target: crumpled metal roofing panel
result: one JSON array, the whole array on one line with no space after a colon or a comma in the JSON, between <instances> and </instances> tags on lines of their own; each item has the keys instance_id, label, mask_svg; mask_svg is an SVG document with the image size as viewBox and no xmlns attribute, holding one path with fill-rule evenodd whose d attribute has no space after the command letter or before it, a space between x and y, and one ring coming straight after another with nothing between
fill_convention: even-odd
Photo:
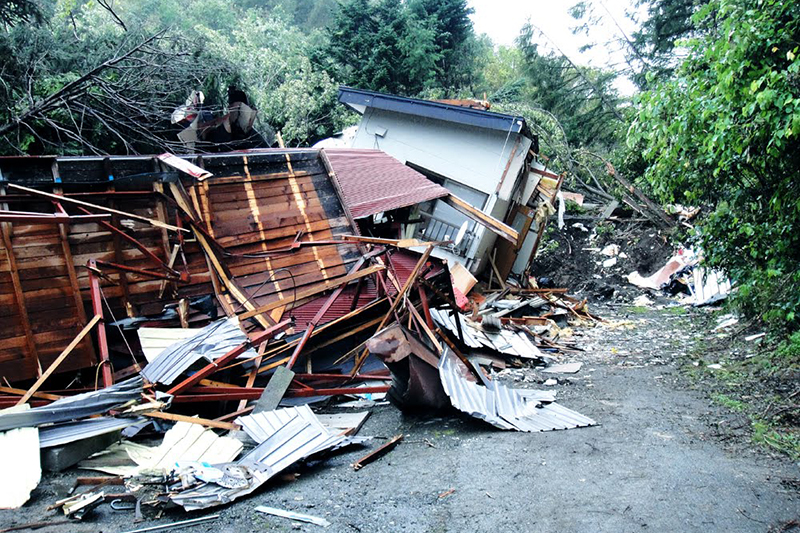
<instances>
[{"instance_id":1,"label":"crumpled metal roofing panel","mask_svg":"<svg viewBox=\"0 0 800 533\"><path fill-rule=\"evenodd\" d=\"M131 401L140 399L143 386L143 379L139 376L135 376L110 387L61 399L50 404L25 411L0 414L0 431L21 427L30 427L79 419L93 415L102 413Z\"/></svg>"},{"instance_id":2,"label":"crumpled metal roofing panel","mask_svg":"<svg viewBox=\"0 0 800 533\"><path fill-rule=\"evenodd\" d=\"M485 347L504 354L530 359L543 357L542 353L531 341L529 336L524 331L513 331L506 329L502 329L495 331L484 331L472 326L470 321L461 314L457 314L455 319L449 312L435 309L430 309L431 316L436 323L457 335L458 331L455 320L460 320L465 343L468 347L475 348Z\"/></svg>"},{"instance_id":3,"label":"crumpled metal roofing panel","mask_svg":"<svg viewBox=\"0 0 800 533\"><path fill-rule=\"evenodd\" d=\"M410 168L391 156L379 150L365 149L324 149L341 189L344 203L348 206L353 218L357 219L439 198L450 194L447 189L431 181L422 174Z\"/></svg>"},{"instance_id":4,"label":"crumpled metal roofing panel","mask_svg":"<svg viewBox=\"0 0 800 533\"><path fill-rule=\"evenodd\" d=\"M535 432L591 426L597 424L594 420L557 404L555 402L544 404L532 396L494 381L491 385L491 389L466 378L466 368L447 348L440 359L439 370L443 388L456 408L472 416L483 420L501 429L514 429L526 432Z\"/></svg>"},{"instance_id":5,"label":"crumpled metal roofing panel","mask_svg":"<svg viewBox=\"0 0 800 533\"><path fill-rule=\"evenodd\" d=\"M187 339L176 342L169 346L151 363L144 368L141 374L152 383L158 383L169 385L188 369L196 362L204 358L206 362L211 362L248 340L247 335L239 328L237 317L231 317L214 322L199 330L192 336ZM241 357L253 357L257 355L254 350L250 349L243 353Z\"/></svg>"},{"instance_id":6,"label":"crumpled metal roofing panel","mask_svg":"<svg viewBox=\"0 0 800 533\"><path fill-rule=\"evenodd\" d=\"M346 437L332 434L323 426L307 405L296 408L281 409L238 418L237 420L251 437L261 443L243 457L235 464L246 469L251 476L246 486L229 488L213 483L206 483L196 488L180 492L171 496L172 501L182 506L188 511L207 508L227 503L251 493L272 477L293 464L311 455L334 446Z\"/></svg>"}]
</instances>

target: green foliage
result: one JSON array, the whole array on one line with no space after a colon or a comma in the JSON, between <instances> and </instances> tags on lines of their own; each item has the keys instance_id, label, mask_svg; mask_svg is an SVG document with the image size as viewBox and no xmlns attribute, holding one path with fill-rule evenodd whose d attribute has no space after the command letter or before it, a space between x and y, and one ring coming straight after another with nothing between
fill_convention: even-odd
<instances>
[{"instance_id":1,"label":"green foliage","mask_svg":"<svg viewBox=\"0 0 800 533\"><path fill-rule=\"evenodd\" d=\"M752 422L753 434L752 439L754 443L760 444L787 455L793 460L800 460L800 433L795 431L776 429L771 424L757 420Z\"/></svg>"},{"instance_id":2,"label":"green foliage","mask_svg":"<svg viewBox=\"0 0 800 533\"><path fill-rule=\"evenodd\" d=\"M714 401L724 406L733 411L738 412L743 412L747 410L747 406L744 402L735 399L725 394L719 393L715 393L711 395L711 396Z\"/></svg>"},{"instance_id":3,"label":"green foliage","mask_svg":"<svg viewBox=\"0 0 800 533\"><path fill-rule=\"evenodd\" d=\"M41 23L45 16L42 7L36 0L0 0L0 24L10 27L23 23Z\"/></svg>"},{"instance_id":4,"label":"green foliage","mask_svg":"<svg viewBox=\"0 0 800 533\"><path fill-rule=\"evenodd\" d=\"M584 214L588 211L586 209L571 199L567 199L565 202L565 212L573 214Z\"/></svg>"},{"instance_id":5,"label":"green foliage","mask_svg":"<svg viewBox=\"0 0 800 533\"><path fill-rule=\"evenodd\" d=\"M629 133L629 146L643 148L643 156L648 165L645 177L661 200L706 206L710 213L701 223L700 237L708 264L725 269L740 286L738 298L744 309L795 330L800 324L800 234L797 224L800 219L800 142L800 62L795 58L800 52L796 39L800 28L800 3L771 0L713 0L696 14L694 20L703 33L682 43L689 52L672 79L657 84L639 97L640 112Z\"/></svg>"},{"instance_id":6,"label":"green foliage","mask_svg":"<svg viewBox=\"0 0 800 533\"><path fill-rule=\"evenodd\" d=\"M150 152L178 148L176 136L178 130L169 123L171 109L183 103L190 90L204 90L208 109L220 112L227 106L227 87L232 84L245 91L260 114L255 127L263 132L280 129L289 145L309 144L332 133L352 120L334 98L339 83L310 59L319 37L261 9L245 10L224 0L188 0L180 3L166 0L131 0L113 4L113 14L96 1L57 0L47 7L53 14L48 26L18 25L0 32L0 50L3 60L0 88L0 125L13 124L34 102L41 101L106 60L160 32L164 32L146 54L138 54L127 68L109 69L89 81L79 95L68 104L26 121L24 126L0 136L0 153L62 153L66 154ZM121 106L106 94L109 87L122 92L131 109ZM96 116L85 109L104 113Z\"/></svg>"},{"instance_id":7,"label":"green foliage","mask_svg":"<svg viewBox=\"0 0 800 533\"><path fill-rule=\"evenodd\" d=\"M680 40L691 36L695 29L692 18L701 6L708 4L708 0L639 0L638 6L647 6L647 16L637 31L632 34L632 47L628 51L629 61L640 64L640 70L634 73L634 79L640 87L646 87L648 74L652 79L665 79L672 75L676 64L675 50Z\"/></svg>"},{"instance_id":8,"label":"green foliage","mask_svg":"<svg viewBox=\"0 0 800 533\"><path fill-rule=\"evenodd\" d=\"M609 222L601 222L596 225L594 230L598 237L605 237L609 236L613 234L615 229L613 223Z\"/></svg>"},{"instance_id":9,"label":"green foliage","mask_svg":"<svg viewBox=\"0 0 800 533\"><path fill-rule=\"evenodd\" d=\"M563 54L543 54L536 40L539 31L529 24L523 27L518 43L523 58L522 69L528 83L523 98L529 102L550 112L557 118L567 135L568 142L573 146L599 146L607 149L618 143L619 107L621 102L612 84L617 74L586 67L574 67Z\"/></svg>"},{"instance_id":10,"label":"green foliage","mask_svg":"<svg viewBox=\"0 0 800 533\"><path fill-rule=\"evenodd\" d=\"M471 82L477 69L470 48L475 45L474 33L468 16L471 12L465 0L449 0L445 1L415 0L407 4L388 0L343 0L327 32L328 43L314 58L343 83L360 88L404 95L415 95L438 88L443 96L454 95Z\"/></svg>"}]
</instances>

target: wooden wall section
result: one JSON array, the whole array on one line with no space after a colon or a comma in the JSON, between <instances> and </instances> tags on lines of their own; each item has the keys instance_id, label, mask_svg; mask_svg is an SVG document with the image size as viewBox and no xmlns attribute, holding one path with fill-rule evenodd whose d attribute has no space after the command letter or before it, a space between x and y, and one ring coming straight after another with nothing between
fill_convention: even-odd
<instances>
[{"instance_id":1,"label":"wooden wall section","mask_svg":"<svg viewBox=\"0 0 800 533\"><path fill-rule=\"evenodd\" d=\"M310 150L279 154L239 156L238 164L222 158L205 161L205 166L214 176L195 185L191 192L207 231L226 250L225 263L239 286L259 306L285 299L288 308L296 306L295 291L308 289L317 284L345 275L349 267L361 254L354 244L305 246L290 252L275 252L291 246L294 241L328 241L341 234L352 234L355 230L348 220L339 198L317 151ZM278 320L279 313L273 313L273 319Z\"/></svg>"},{"instance_id":2,"label":"wooden wall section","mask_svg":"<svg viewBox=\"0 0 800 533\"><path fill-rule=\"evenodd\" d=\"M268 150L256 152L213 155L190 159L214 174L200 183L159 162L155 157L0 158L0 209L53 214L56 210L54 202L3 186L6 181L88 202L176 226L180 210L163 182L181 180L206 228L222 250L217 256L235 282L258 305L286 299L286 309L304 302L294 302L295 292L344 275L361 253L353 244L304 246L290 252L280 252L296 240L319 241L356 231L349 221L317 150ZM135 246L97 222L55 223L0 222L0 377L13 382L36 377L39 367L46 368L87 322L92 313L87 262L92 259L156 271L154 263ZM168 284L161 298L162 281L140 274L102 268L101 290L115 318L155 316L177 300L215 294L206 255L192 234L167 231L142 221L115 215L106 221L136 239L165 263L175 245L180 244L181 252L174 268L189 274L189 282ZM58 368L60 372L88 367L96 363L93 340L87 337ZM193 326L202 326L209 316L196 311L189 316ZM61 202L69 215L84 215L76 206ZM113 320L104 304L105 320ZM245 311L234 303L235 312ZM179 326L177 321L160 324Z\"/></svg>"}]
</instances>

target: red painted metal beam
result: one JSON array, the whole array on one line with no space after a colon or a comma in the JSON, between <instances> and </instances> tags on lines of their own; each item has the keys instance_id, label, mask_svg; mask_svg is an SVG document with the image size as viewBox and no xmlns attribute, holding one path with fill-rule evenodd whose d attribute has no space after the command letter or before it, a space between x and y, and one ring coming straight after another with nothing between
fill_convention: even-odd
<instances>
[{"instance_id":1,"label":"red painted metal beam","mask_svg":"<svg viewBox=\"0 0 800 533\"><path fill-rule=\"evenodd\" d=\"M130 243L135 247L154 263L157 267L177 277L181 277L181 273L171 268L163 261L143 244L133 237L115 226L107 222L99 221L99 225L108 230L118 235L122 238ZM79 206L76 209L91 216L91 212Z\"/></svg>"},{"instance_id":2,"label":"red painted metal beam","mask_svg":"<svg viewBox=\"0 0 800 533\"><path fill-rule=\"evenodd\" d=\"M260 398L263 389L245 389L243 388L229 393L213 394L215 393L201 394L184 394L176 396L173 400L174 403L214 402L244 400L256 400ZM290 389L286 392L285 397L302 397L325 396L350 395L372 393L384 393L388 391L390 386L383 386L352 388L303 389Z\"/></svg>"},{"instance_id":3,"label":"red painted metal beam","mask_svg":"<svg viewBox=\"0 0 800 533\"><path fill-rule=\"evenodd\" d=\"M306 331L296 347L285 368L290 370L296 362L305 345L316 327L333 304L338 298L346 287L346 284L342 284L332 293L315 315L312 320L308 325ZM355 273L366 263L367 257L363 256L356 262L348 273L348 275Z\"/></svg>"},{"instance_id":4,"label":"red painted metal beam","mask_svg":"<svg viewBox=\"0 0 800 533\"><path fill-rule=\"evenodd\" d=\"M258 346L262 343L271 338L280 331L286 328L292 323L292 319L287 319L264 331L257 334L246 342L231 350L227 353L198 371L188 378L168 390L167 393L173 395L177 395L193 386L203 379L214 373L231 360L235 358L243 353L253 346Z\"/></svg>"},{"instance_id":5,"label":"red painted metal beam","mask_svg":"<svg viewBox=\"0 0 800 533\"><path fill-rule=\"evenodd\" d=\"M105 319L101 318L97 325L97 338L100 355L101 374L104 387L108 387L114 384L104 320ZM97 266L95 260L89 260L87 264L88 268L93 312L103 318L102 296L101 296L99 280L96 274Z\"/></svg>"}]
</instances>

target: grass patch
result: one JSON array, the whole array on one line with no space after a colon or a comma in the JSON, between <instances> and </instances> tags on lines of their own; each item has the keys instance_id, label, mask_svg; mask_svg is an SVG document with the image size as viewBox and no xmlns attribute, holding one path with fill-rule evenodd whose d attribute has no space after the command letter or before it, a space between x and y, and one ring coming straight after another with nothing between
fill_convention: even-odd
<instances>
[{"instance_id":1,"label":"grass patch","mask_svg":"<svg viewBox=\"0 0 800 533\"><path fill-rule=\"evenodd\" d=\"M793 395L797 388L797 377L800 370L800 334L797 333L780 343L762 345L731 338L719 340L707 333L695 339L695 346L687 356L687 363L681 371L700 388L705 390L713 402L733 412L741 413L750 420L750 442L769 451L783 453L794 461L800 460L800 427L797 423L798 409ZM711 369L706 366L713 363L721 363L722 369Z\"/></svg>"},{"instance_id":2,"label":"grass patch","mask_svg":"<svg viewBox=\"0 0 800 533\"><path fill-rule=\"evenodd\" d=\"M781 428L776 428L772 423L761 420L753 420L752 426L753 430L752 438L753 442L768 447L785 454L794 460L800 460L800 432Z\"/></svg>"},{"instance_id":3,"label":"grass patch","mask_svg":"<svg viewBox=\"0 0 800 533\"><path fill-rule=\"evenodd\" d=\"M652 311L651 310L651 309L645 306L630 306L626 308L626 310L629 314L646 314Z\"/></svg>"},{"instance_id":4,"label":"grass patch","mask_svg":"<svg viewBox=\"0 0 800 533\"><path fill-rule=\"evenodd\" d=\"M682 315L686 315L688 312L686 308L682 306L675 306L671 307L666 307L663 309L663 313L671 315L675 315L679 316Z\"/></svg>"},{"instance_id":5,"label":"grass patch","mask_svg":"<svg viewBox=\"0 0 800 533\"><path fill-rule=\"evenodd\" d=\"M747 404L740 400L737 400L727 395L719 393L716 393L711 395L712 400L725 407L735 412L743 412L747 410Z\"/></svg>"}]
</instances>

